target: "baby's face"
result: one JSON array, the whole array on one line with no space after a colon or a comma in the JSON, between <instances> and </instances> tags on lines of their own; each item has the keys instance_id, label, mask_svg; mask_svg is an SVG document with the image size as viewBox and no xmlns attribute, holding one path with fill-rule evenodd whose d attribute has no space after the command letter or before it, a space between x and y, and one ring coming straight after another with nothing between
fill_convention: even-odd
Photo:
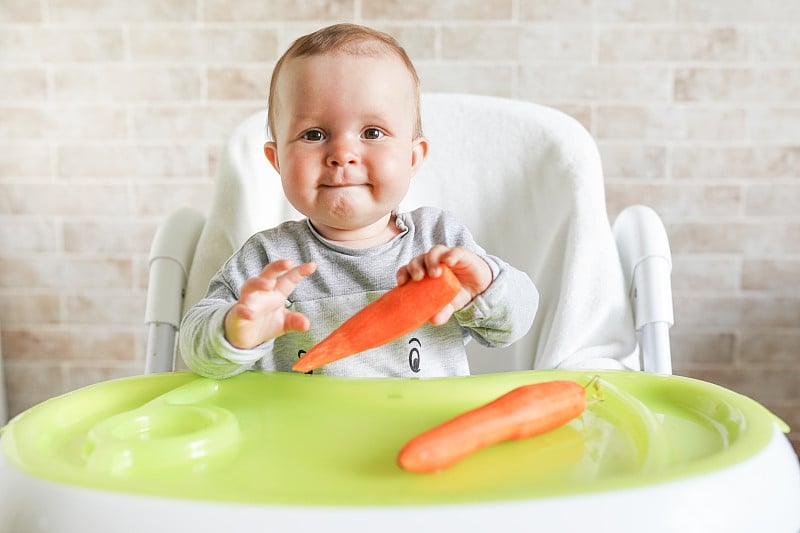
<instances>
[{"instance_id":1,"label":"baby's face","mask_svg":"<svg viewBox=\"0 0 800 533\"><path fill-rule=\"evenodd\" d=\"M337 53L291 59L285 65L278 80L276 103L275 143L268 143L264 152L280 173L285 194L294 207L310 219L323 236L333 240L355 240L387 225L389 215L406 194L411 177L425 157L428 142L421 138L414 138L416 120L415 91L411 76L400 59L390 55L362 56Z\"/></svg>"}]
</instances>

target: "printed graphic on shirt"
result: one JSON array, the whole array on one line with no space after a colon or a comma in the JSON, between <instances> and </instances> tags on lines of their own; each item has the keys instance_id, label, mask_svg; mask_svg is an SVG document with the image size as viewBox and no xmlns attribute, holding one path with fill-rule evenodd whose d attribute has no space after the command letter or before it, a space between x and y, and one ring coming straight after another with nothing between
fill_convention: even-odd
<instances>
[{"instance_id":1,"label":"printed graphic on shirt","mask_svg":"<svg viewBox=\"0 0 800 533\"><path fill-rule=\"evenodd\" d=\"M302 350L302 349L298 351L297 357L298 359L302 357L306 352L307 354L307 350ZM312 370L307 371L309 372L305 372L305 374L313 374L314 371Z\"/></svg>"},{"instance_id":2,"label":"printed graphic on shirt","mask_svg":"<svg viewBox=\"0 0 800 533\"><path fill-rule=\"evenodd\" d=\"M410 348L409 353L408 360L411 371L415 373L419 373L420 371L421 358L420 355L421 344L418 338L412 337L408 342Z\"/></svg>"}]
</instances>

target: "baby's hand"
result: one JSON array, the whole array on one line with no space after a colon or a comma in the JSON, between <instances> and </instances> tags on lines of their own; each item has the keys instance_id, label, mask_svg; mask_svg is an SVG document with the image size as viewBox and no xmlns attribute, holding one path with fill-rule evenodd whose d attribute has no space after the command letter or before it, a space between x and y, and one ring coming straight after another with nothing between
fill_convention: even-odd
<instances>
[{"instance_id":1,"label":"baby's hand","mask_svg":"<svg viewBox=\"0 0 800 533\"><path fill-rule=\"evenodd\" d=\"M226 339L234 346L241 349L251 349L266 341L279 336L289 331L306 331L310 325L307 317L301 313L290 311L285 307L285 300L303 278L313 273L316 269L315 263L305 263L293 268L291 260L280 260L267 265L258 276L249 279L242 285L239 300L228 312L224 321L224 331Z\"/></svg>"},{"instance_id":2,"label":"baby's hand","mask_svg":"<svg viewBox=\"0 0 800 533\"><path fill-rule=\"evenodd\" d=\"M400 268L397 273L397 284L401 285L411 280L419 280L426 276L437 277L441 275L441 269L439 265L443 263L451 269L463 288L453 301L429 320L434 325L440 325L446 323L454 312L460 310L488 288L492 281L493 275L489 265L479 256L466 248L460 247L449 248L442 245L436 245L427 252L414 258L406 265Z\"/></svg>"}]
</instances>

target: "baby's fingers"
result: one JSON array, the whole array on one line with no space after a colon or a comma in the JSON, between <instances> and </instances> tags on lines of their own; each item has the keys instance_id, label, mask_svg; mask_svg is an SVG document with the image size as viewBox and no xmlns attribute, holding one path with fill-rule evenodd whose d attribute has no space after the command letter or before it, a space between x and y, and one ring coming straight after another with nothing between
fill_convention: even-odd
<instances>
[{"instance_id":1,"label":"baby's fingers","mask_svg":"<svg viewBox=\"0 0 800 533\"><path fill-rule=\"evenodd\" d=\"M288 297L303 278L312 274L316 271L316 264L312 262L308 262L286 270L281 276L276 279L275 287L284 297Z\"/></svg>"},{"instance_id":2,"label":"baby's fingers","mask_svg":"<svg viewBox=\"0 0 800 533\"><path fill-rule=\"evenodd\" d=\"M295 331L307 331L310 326L310 321L304 314L297 312L287 311L284 317L284 332Z\"/></svg>"},{"instance_id":3,"label":"baby's fingers","mask_svg":"<svg viewBox=\"0 0 800 533\"><path fill-rule=\"evenodd\" d=\"M411 259L408 264L399 269L396 276L398 285L402 285L407 282L413 280L421 280L425 275L425 270L424 257L421 255Z\"/></svg>"},{"instance_id":4,"label":"baby's fingers","mask_svg":"<svg viewBox=\"0 0 800 533\"><path fill-rule=\"evenodd\" d=\"M442 245L435 245L426 253L422 257L424 260L425 275L432 277L438 277L442 274L441 265L448 254L452 253L452 249Z\"/></svg>"},{"instance_id":5,"label":"baby's fingers","mask_svg":"<svg viewBox=\"0 0 800 533\"><path fill-rule=\"evenodd\" d=\"M313 263L304 263L296 267L291 268L291 261L281 260L267 265L258 276L250 278L243 283L240 292L239 303L247 309L242 309L238 314L243 318L252 319L247 310L257 313L263 309L283 307L285 299L289 296L296 286L304 277L313 273L317 266Z\"/></svg>"},{"instance_id":6,"label":"baby's fingers","mask_svg":"<svg viewBox=\"0 0 800 533\"><path fill-rule=\"evenodd\" d=\"M440 264L441 262L440 258L447 252L448 248L441 245L436 245L427 252L417 256L410 260L408 264L401 270L405 271L404 277L406 276L411 279L418 281L426 277L439 277L442 272ZM401 280L398 274L398 282Z\"/></svg>"},{"instance_id":7,"label":"baby's fingers","mask_svg":"<svg viewBox=\"0 0 800 533\"><path fill-rule=\"evenodd\" d=\"M455 310L453 304L449 304L446 306L432 317L429 321L432 325L437 326L442 325L448 322Z\"/></svg>"},{"instance_id":8,"label":"baby's fingers","mask_svg":"<svg viewBox=\"0 0 800 533\"><path fill-rule=\"evenodd\" d=\"M249 279L244 282L240 290L239 304L247 308L254 307L259 307L265 302L270 299L269 296L274 291L276 284L276 280L258 276ZM241 312L243 318L253 318L244 316Z\"/></svg>"}]
</instances>

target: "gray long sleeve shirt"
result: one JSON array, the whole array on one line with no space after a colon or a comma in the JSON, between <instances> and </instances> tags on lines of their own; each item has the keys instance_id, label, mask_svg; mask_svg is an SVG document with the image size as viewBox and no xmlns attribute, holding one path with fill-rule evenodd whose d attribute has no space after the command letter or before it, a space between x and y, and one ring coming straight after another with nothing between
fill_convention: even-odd
<instances>
[{"instance_id":1,"label":"gray long sleeve shirt","mask_svg":"<svg viewBox=\"0 0 800 533\"><path fill-rule=\"evenodd\" d=\"M475 243L467 228L438 208L421 208L411 212L398 214L396 221L400 234L384 245L367 249L349 249L327 241L316 232L308 220L292 221L254 235L225 263L211 281L205 298L189 310L183 320L179 334L179 350L188 367L201 375L218 378L228 377L249 369L272 371L289 371L296 360L353 314L396 285L396 270L437 244L465 247L485 259L492 269L493 280L489 288L453 316L447 324L435 327L428 324L394 342L329 364L314 371L320 374L355 377L435 377L469 375L469 369L464 346L471 338L487 346L505 346L520 338L529 330L538 306L538 293L529 276L486 252ZM290 332L249 350L238 349L225 340L223 325L225 315L238 299L241 286L248 279L259 274L267 263L280 259L292 259L296 264L313 261L317 264L316 272L300 282L286 302L287 308L303 313L310 319L311 326L308 332Z\"/></svg>"}]
</instances>

